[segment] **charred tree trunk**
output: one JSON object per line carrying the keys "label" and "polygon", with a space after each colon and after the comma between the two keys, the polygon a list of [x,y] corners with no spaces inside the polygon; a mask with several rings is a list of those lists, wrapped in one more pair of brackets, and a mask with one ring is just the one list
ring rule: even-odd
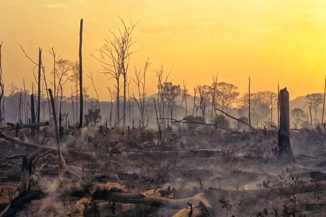
{"label": "charred tree trunk", "polygon": [[62,119],[62,113],[60,110],[59,115],[59,135],[60,141],[62,139],[63,135]]}
{"label": "charred tree trunk", "polygon": [[[37,122],[39,125],[40,121],[40,116],[41,100],[41,73],[42,59],[41,61],[42,52],[41,48],[39,48],[39,52],[38,67],[38,90],[37,107]],[[37,127],[37,130],[39,130],[39,127]]]}
{"label": "charred tree trunk", "polygon": [[290,135],[290,123],[289,102],[289,94],[286,88],[280,90],[280,94],[279,92],[280,98],[280,126],[278,134],[278,141],[279,155],[279,159],[288,162],[293,162],[294,158],[290,142],[289,133]]}
{"label": "charred tree trunk", "polygon": [[194,87],[194,91],[193,102],[193,110],[192,115],[195,116],[197,115],[195,115],[196,101],[196,90]]}
{"label": "charred tree trunk", "polygon": [[278,88],[277,93],[278,93],[277,98],[278,102],[277,100],[277,126],[279,129],[280,123],[280,88],[278,83]]}
{"label": "charred tree trunk", "polygon": [[[34,124],[35,124],[35,107],[34,98],[34,94],[31,94],[31,123]],[[32,127],[31,130],[31,135],[34,136],[35,134],[35,127]]]}
{"label": "charred tree trunk", "polygon": [[82,69],[82,43],[83,25],[83,19],[81,19],[80,22],[80,27],[79,50],[79,77],[80,95],[80,106],[79,123],[79,124],[80,129],[83,125],[83,90]]}
{"label": "charred tree trunk", "polygon": [[123,128],[125,128],[126,122],[126,102],[127,98],[126,100],[127,94],[126,88],[127,86],[127,75],[125,71],[123,74]]}
{"label": "charred tree trunk", "polygon": [[4,119],[3,114],[2,108],[1,106],[3,105],[1,104],[3,100],[1,99],[3,99],[4,91],[4,86],[2,76],[2,41],[0,44],[0,123],[2,123]]}
{"label": "charred tree trunk", "polygon": [[[53,94],[51,89],[48,89],[49,94],[50,98],[51,105],[52,109],[52,113],[54,121],[55,128],[55,132],[57,143],[60,144],[60,139],[58,131],[58,125],[56,113],[55,104]],[[58,149],[60,149],[60,146],[58,146]]]}
{"label": "charred tree trunk", "polygon": [[22,121],[22,110],[23,112],[22,105],[22,89],[19,94],[19,100],[18,111],[19,109],[18,117],[18,121],[21,125]]}
{"label": "charred tree trunk", "polygon": [[74,102],[74,98],[72,93],[71,95],[71,99],[72,113],[72,120],[73,124],[75,121],[75,117]]}
{"label": "charred tree trunk", "polygon": [[47,195],[40,190],[36,191],[30,191],[31,189],[31,176],[33,172],[33,162],[39,157],[41,157],[45,155],[51,151],[40,149],[28,155],[18,156],[11,157],[11,158],[22,157],[22,165],[21,170],[20,185],[18,189],[14,195],[13,198],[7,206],[0,214],[1,217],[5,217],[16,216],[16,212],[17,213],[22,210],[22,208],[28,204],[31,200],[44,198]]}
{"label": "charred tree trunk", "polygon": [[162,140],[162,133],[160,125],[159,118],[157,110],[156,101],[154,97],[154,105],[156,117],[158,128],[159,133],[160,137],[160,140]]}
{"label": "charred tree trunk", "polygon": [[60,138],[58,130],[58,126],[57,119],[56,115],[55,104],[52,91],[51,89],[48,89],[49,94],[52,108],[52,112],[54,121],[55,128],[55,132],[57,143],[58,158],[58,162],[60,166],[60,169],[59,180],[62,181],[64,175],[67,170],[67,166],[64,159],[61,151]]}
{"label": "charred tree trunk", "polygon": [[187,96],[185,96],[185,117],[189,116],[188,115],[188,111],[187,100]]}
{"label": "charred tree trunk", "polygon": [[128,125],[130,125],[131,121],[131,100],[129,95],[128,106]]}
{"label": "charred tree trunk", "polygon": [[116,79],[117,85],[116,83],[117,87],[115,88],[117,88],[116,93],[116,125],[119,126],[120,124],[120,81],[118,77]]}
{"label": "charred tree trunk", "polygon": [[248,120],[250,127],[251,125],[251,81],[249,76],[248,94]]}
{"label": "charred tree trunk", "polygon": [[[322,115],[322,122],[321,120],[322,125],[324,125],[324,121],[325,107],[326,93],[326,76],[325,78],[324,87],[324,91],[323,96],[324,94],[323,98],[323,102]],[[324,129],[324,126],[323,127]]]}
{"label": "charred tree trunk", "polygon": [[28,157],[24,156],[22,160],[22,168],[21,173],[20,190],[19,188],[20,193],[26,193],[30,191],[30,179],[32,172],[32,159]]}

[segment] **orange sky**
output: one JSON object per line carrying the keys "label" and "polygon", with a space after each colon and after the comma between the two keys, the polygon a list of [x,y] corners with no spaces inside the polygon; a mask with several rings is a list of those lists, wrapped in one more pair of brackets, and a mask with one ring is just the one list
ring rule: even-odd
{"label": "orange sky", "polygon": [[[278,81],[289,89],[291,98],[311,92],[323,92],[323,80],[326,73],[326,1],[320,0],[190,0],[0,0],[0,41],[3,41],[3,62],[4,78],[7,85],[12,82],[21,87],[23,77],[29,89],[33,81],[32,66],[24,56],[16,44],[22,44],[32,57],[36,59],[38,46],[43,48],[45,67],[51,70],[49,49],[54,46],[60,57],[78,60],[78,42],[79,18],[84,17],[84,65],[85,73],[93,72],[102,101],[108,98],[106,87],[113,84],[103,75],[98,73],[99,65],[90,55],[100,48],[109,29],[115,31],[119,25],[118,15],[128,21],[138,23],[134,36],[136,41],[130,69],[132,74],[135,67],[141,67],[148,56],[151,64],[148,80],[148,93],[153,93],[156,87],[155,70],[163,65],[166,70],[170,71],[173,82],[180,83],[184,80],[190,90],[197,84],[209,84],[213,75],[218,73],[219,79],[237,84],[241,92],[246,92],[248,76],[252,79],[252,91],[271,89],[276,90]],[[89,88],[89,93],[94,94],[89,79],[85,76],[86,84]],[[70,96],[70,88],[66,88],[66,94]]]}

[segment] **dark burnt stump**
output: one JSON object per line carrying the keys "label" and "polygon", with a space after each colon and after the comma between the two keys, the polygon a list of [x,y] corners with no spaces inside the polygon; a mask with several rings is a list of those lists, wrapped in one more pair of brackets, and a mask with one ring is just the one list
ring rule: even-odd
{"label": "dark burnt stump", "polygon": [[289,138],[290,132],[290,123],[289,102],[289,94],[286,88],[285,88],[281,90],[280,91],[279,95],[280,117],[280,125],[278,135],[278,137],[279,159],[286,162],[292,162],[294,161],[294,157],[290,143],[290,136]]}

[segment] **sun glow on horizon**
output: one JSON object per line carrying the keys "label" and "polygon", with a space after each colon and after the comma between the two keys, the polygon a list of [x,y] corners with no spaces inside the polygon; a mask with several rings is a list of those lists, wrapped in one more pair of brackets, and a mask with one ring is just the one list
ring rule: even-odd
{"label": "sun glow on horizon", "polygon": [[[223,0],[219,1],[205,0],[163,0],[137,0],[133,1],[103,0],[88,1],[84,0],[46,0],[18,1],[2,0],[0,4],[0,41],[3,41],[3,70],[5,82],[9,84],[13,82],[21,88],[23,77],[29,90],[34,79],[32,74],[33,66],[24,56],[16,44],[22,44],[30,55],[36,60],[38,47],[42,47],[44,61],[47,72],[51,70],[51,56],[49,52],[53,46],[60,57],[76,61],[78,57],[78,41],[79,19],[84,17],[84,63],[85,79],[90,95],[95,96],[88,76],[92,72],[102,101],[108,98],[107,87],[114,83],[99,72],[99,64],[92,56],[102,45],[109,30],[116,31],[119,26],[118,16],[123,18],[128,22],[137,23],[134,34],[135,43],[133,48],[135,52],[131,58],[129,75],[133,76],[134,69],[143,67],[145,60],[149,57],[151,64],[148,76],[148,95],[156,92],[156,70],[164,66],[167,73],[171,71],[171,81],[182,84],[184,80],[191,93],[194,85],[211,83],[213,75],[218,75],[218,79],[236,84],[242,94],[247,91],[247,78],[251,77],[253,91],[264,90],[276,90],[278,82],[289,89],[291,98],[313,92],[322,92],[324,77],[326,73],[326,2],[322,0],[285,1],[281,0],[262,1],[254,0]],[[70,96],[71,88],[67,86],[65,93]],[[131,91],[135,91],[135,85],[131,85]]]}

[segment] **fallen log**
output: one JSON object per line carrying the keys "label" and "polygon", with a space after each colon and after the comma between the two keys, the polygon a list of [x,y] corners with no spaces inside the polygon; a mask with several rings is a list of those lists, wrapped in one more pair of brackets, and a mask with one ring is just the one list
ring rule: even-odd
{"label": "fallen log", "polygon": [[240,123],[241,123],[249,127],[250,129],[255,130],[257,129],[255,128],[250,124],[249,124],[246,122],[242,120],[231,115],[220,109],[216,108],[215,109],[228,117],[239,122]]}
{"label": "fallen log", "polygon": [[16,216],[17,213],[22,210],[25,206],[31,202],[31,201],[45,198],[47,195],[47,194],[41,191],[32,191],[30,192],[24,193],[12,200],[10,204],[1,212],[0,217],[9,217]]}
{"label": "fallen log", "polygon": [[55,147],[49,146],[45,146],[39,145],[32,143],[25,142],[16,138],[11,137],[1,132],[0,133],[0,138],[1,138],[13,143],[27,147],[29,147],[41,149],[48,149],[48,150],[50,149],[55,151],[56,149]]}
{"label": "fallen log", "polygon": [[42,123],[37,124],[39,123],[23,124],[19,124],[7,123],[8,127],[1,127],[0,129],[1,131],[5,131],[16,130],[18,127],[18,129],[31,128],[46,126],[50,125],[49,124],[49,122],[40,122]]}
{"label": "fallen log", "polygon": [[140,193],[128,193],[112,192],[114,193],[105,194],[101,194],[99,193],[92,195],[94,199],[101,200],[105,200],[114,201],[118,203],[126,203],[139,204],[157,207],[166,207],[174,209],[180,209],[186,207],[188,202],[195,204],[199,204],[197,203],[202,202],[206,207],[210,207],[210,205],[207,199],[205,198],[204,193],[199,193],[191,197],[186,198],[182,199],[172,199],[160,197],[147,197]]}
{"label": "fallen log", "polygon": [[33,168],[34,161],[41,157],[42,157],[47,154],[53,150],[48,150],[40,149],[36,151],[26,156],[27,155],[20,155],[10,157],[13,158],[21,157],[22,159],[21,171],[20,180],[20,185],[18,189],[16,191],[14,197],[13,195],[13,199],[2,212],[0,215],[0,217],[5,216],[14,216],[14,214],[21,210],[25,204],[25,203],[29,203],[31,200],[38,199],[44,194],[40,191],[36,192],[30,192],[32,180]]}
{"label": "fallen log", "polygon": [[[4,139],[10,142],[26,147],[39,149],[53,151],[57,151],[57,148],[52,146],[50,146],[40,145],[28,142],[25,142],[21,140],[7,135],[1,132],[0,133],[0,138]],[[87,158],[88,159],[95,159],[95,157],[94,153],[85,152],[81,152],[70,150],[61,150],[63,153],[70,154],[78,156]],[[66,145],[69,146],[69,145],[70,144]]]}
{"label": "fallen log", "polygon": [[281,196],[291,196],[295,195],[300,194],[315,192],[325,191],[326,187],[326,182],[321,182],[319,183],[311,183],[303,185],[288,186],[282,187],[277,187],[261,189],[253,190],[232,191],[213,188],[209,188],[209,189],[205,191],[205,195],[212,195],[208,197],[216,197],[216,196],[220,197],[223,195],[231,198],[232,199],[237,199],[241,198],[242,201],[246,201],[246,202],[259,200],[263,198],[267,200],[274,199]]}
{"label": "fallen log", "polygon": [[177,123],[190,124],[194,124],[208,126],[214,127],[220,129],[231,132],[238,132],[234,130],[232,130],[232,129],[220,126],[217,125],[212,123],[207,123],[194,121],[186,120],[185,119],[179,120],[172,118],[158,118],[161,120],[169,120]]}

